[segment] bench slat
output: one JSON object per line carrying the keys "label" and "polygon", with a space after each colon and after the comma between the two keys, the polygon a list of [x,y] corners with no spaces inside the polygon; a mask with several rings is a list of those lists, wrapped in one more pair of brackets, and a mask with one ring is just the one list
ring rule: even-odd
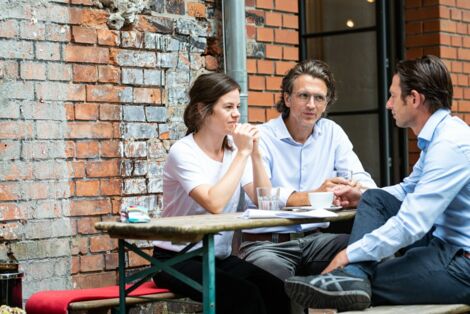
{"label": "bench slat", "polygon": [[[69,304],[68,309],[71,310],[87,310],[103,308],[111,308],[119,305],[119,298],[112,298],[108,299],[94,300],[82,301],[74,302]],[[146,303],[150,302],[163,301],[163,300],[179,298],[176,294],[169,292],[167,293],[161,293],[145,295],[137,297],[126,297],[126,304],[132,305],[133,304]]]}
{"label": "bench slat", "polygon": [[466,313],[470,313],[470,305],[460,304],[450,304],[446,305],[439,304],[435,305],[392,305],[372,307],[367,309],[364,311],[354,311],[342,312],[342,314],[403,314],[417,313],[424,314],[447,314]]}

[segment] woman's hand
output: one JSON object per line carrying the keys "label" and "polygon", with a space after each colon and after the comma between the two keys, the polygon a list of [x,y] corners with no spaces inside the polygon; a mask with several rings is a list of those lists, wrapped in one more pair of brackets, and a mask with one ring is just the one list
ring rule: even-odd
{"label": "woman's hand", "polygon": [[257,128],[249,124],[238,124],[235,128],[232,134],[233,139],[236,146],[239,152],[248,155],[252,153],[254,144],[254,136],[258,133]]}

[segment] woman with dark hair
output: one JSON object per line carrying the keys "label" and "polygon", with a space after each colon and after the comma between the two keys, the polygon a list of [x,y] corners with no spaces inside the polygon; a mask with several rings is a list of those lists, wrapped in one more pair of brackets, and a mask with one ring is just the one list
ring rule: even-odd
{"label": "woman with dark hair", "polygon": [[[187,135],[175,143],[171,148],[164,168],[163,181],[163,217],[174,216],[216,214],[236,211],[238,203],[241,185],[252,201],[256,203],[256,186],[272,186],[263,167],[261,155],[258,149],[259,136],[257,128],[248,124],[239,124],[240,87],[233,79],[221,73],[212,73],[199,76],[189,91],[190,101],[184,113],[184,122],[188,129]],[[254,313],[289,313],[289,302],[283,288],[283,282],[267,272],[230,254],[233,232],[222,232],[215,236],[216,274],[216,313]],[[202,301],[202,293],[164,272],[159,272],[154,278],[160,287],[165,287],[176,293],[198,301]],[[199,256],[173,265],[177,270],[198,282],[202,282],[202,261]],[[162,261],[173,257],[186,246],[164,241],[154,241],[154,256]],[[193,249],[200,247],[199,243]]]}

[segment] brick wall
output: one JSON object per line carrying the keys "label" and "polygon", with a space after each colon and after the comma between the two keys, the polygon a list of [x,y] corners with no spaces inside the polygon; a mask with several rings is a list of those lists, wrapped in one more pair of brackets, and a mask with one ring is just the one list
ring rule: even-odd
{"label": "brick wall", "polygon": [[[442,58],[451,72],[454,86],[454,99],[452,111],[454,115],[458,116],[470,124],[470,83],[469,79],[470,69],[470,1],[466,0],[407,0],[405,11],[406,43],[405,41],[406,58],[415,58],[427,54],[433,54]],[[419,156],[419,151],[416,145],[416,138],[410,130],[409,135],[410,167],[415,163]]]}
{"label": "brick wall", "polygon": [[[220,58],[220,5],[212,1],[150,1],[153,14],[139,14],[135,25],[112,31],[107,25],[109,12],[91,0],[3,1],[0,5],[0,237],[9,241],[24,273],[24,298],[39,290],[97,286],[115,284],[117,262],[116,241],[98,233],[93,226],[97,221],[116,220],[119,209],[130,204],[141,204],[151,209],[151,215],[157,216],[161,207],[162,166],[171,143],[183,135],[182,112],[187,101],[186,91],[191,82],[201,72],[218,69]],[[131,254],[128,258],[130,266],[141,266],[145,261]],[[6,246],[0,244],[0,259],[5,256]]]}
{"label": "brick wall", "polygon": [[298,12],[297,1],[273,0],[247,0],[246,22],[247,26],[247,56],[248,86],[249,90],[248,101],[249,107],[248,116],[249,122],[254,123],[264,122],[278,116],[278,112],[273,107],[280,97],[280,89],[282,78],[286,73],[299,59],[299,53]]}

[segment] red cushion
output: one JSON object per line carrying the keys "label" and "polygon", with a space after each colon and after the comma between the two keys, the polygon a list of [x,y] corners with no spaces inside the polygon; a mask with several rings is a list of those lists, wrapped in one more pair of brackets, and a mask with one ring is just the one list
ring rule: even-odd
{"label": "red cushion", "polygon": [[[86,289],[70,290],[53,290],[37,292],[29,298],[26,304],[26,312],[29,314],[67,314],[68,304],[73,302],[91,300],[115,298],[119,297],[119,286],[112,286],[108,287]],[[150,281],[145,283],[132,292],[129,296],[137,296],[169,292],[168,289],[159,288],[155,286],[154,282]]]}

